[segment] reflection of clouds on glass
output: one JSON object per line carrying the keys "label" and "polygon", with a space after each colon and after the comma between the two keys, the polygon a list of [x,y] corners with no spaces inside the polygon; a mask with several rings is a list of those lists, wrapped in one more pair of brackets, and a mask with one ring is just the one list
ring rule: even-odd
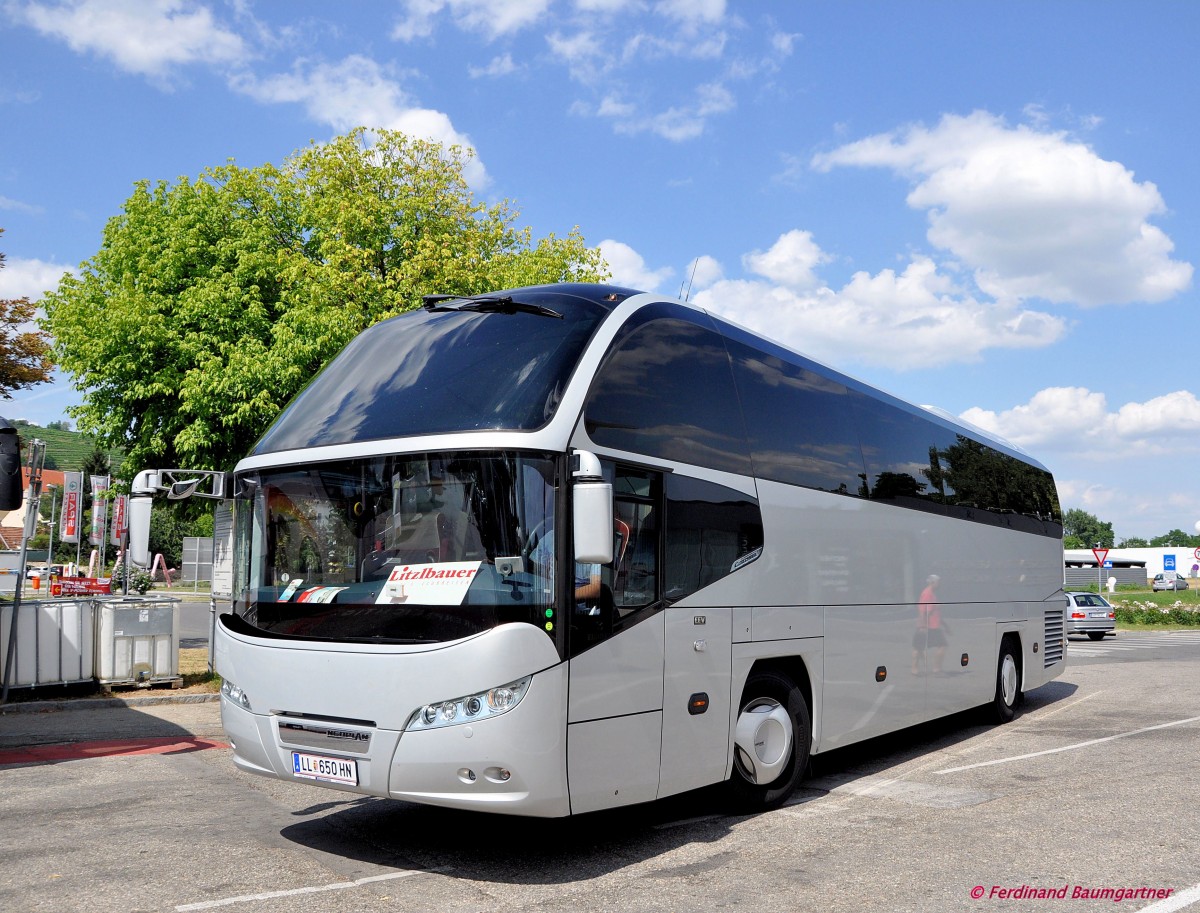
{"label": "reflection of clouds on glass", "polygon": [[562,320],[527,314],[414,312],[375,325],[356,338],[294,401],[260,442],[257,452],[425,434],[486,429],[525,430],[541,427],[552,417],[563,388],[589,338],[608,308],[583,299],[554,297],[555,308],[565,313]]}

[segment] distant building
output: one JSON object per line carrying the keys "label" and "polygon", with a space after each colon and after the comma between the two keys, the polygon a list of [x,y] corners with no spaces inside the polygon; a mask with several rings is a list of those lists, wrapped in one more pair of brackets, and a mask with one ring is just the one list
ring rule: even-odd
{"label": "distant building", "polygon": [[[1115,576],[1119,583],[1138,583],[1151,580],[1159,573],[1177,572],[1187,578],[1200,578],[1200,549],[1187,546],[1168,547],[1114,548],[1108,550],[1105,563],[1112,563],[1100,572],[1106,581],[1108,576]],[[1097,560],[1091,549],[1064,549],[1064,560],[1069,584],[1073,578],[1080,577],[1080,582],[1095,582],[1097,574]],[[1085,577],[1078,569],[1091,569]]]}

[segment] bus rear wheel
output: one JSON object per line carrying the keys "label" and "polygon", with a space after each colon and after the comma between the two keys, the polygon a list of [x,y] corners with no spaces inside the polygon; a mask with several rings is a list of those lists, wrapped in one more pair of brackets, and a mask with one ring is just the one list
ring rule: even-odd
{"label": "bus rear wheel", "polygon": [[1002,640],[998,658],[996,688],[993,704],[993,710],[997,722],[1006,723],[1015,718],[1023,695],[1020,688],[1021,676],[1021,655],[1018,641],[1012,635],[1007,635]]}
{"label": "bus rear wheel", "polygon": [[734,762],[728,788],[731,800],[740,811],[753,812],[768,810],[779,806],[792,794],[802,778],[807,767],[811,745],[811,719],[808,707],[800,690],[786,675],[772,670],[752,674],[746,684],[735,728]]}

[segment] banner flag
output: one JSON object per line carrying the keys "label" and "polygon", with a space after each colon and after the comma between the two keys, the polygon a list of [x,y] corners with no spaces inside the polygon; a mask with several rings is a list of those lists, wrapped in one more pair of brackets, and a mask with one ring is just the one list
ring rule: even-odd
{"label": "banner flag", "polygon": [[77,472],[68,471],[63,473],[64,477],[64,499],[60,521],[60,538],[62,542],[78,543],[80,534],[80,519],[82,496],[82,472]]}
{"label": "banner flag", "polygon": [[101,545],[104,538],[104,527],[107,514],[107,496],[110,480],[108,476],[98,476],[94,475],[90,478],[93,495],[92,522],[89,537],[90,545]]}
{"label": "banner flag", "polygon": [[119,547],[123,545],[127,526],[127,515],[128,495],[122,494],[114,497],[112,501],[112,515],[110,535],[110,543]]}

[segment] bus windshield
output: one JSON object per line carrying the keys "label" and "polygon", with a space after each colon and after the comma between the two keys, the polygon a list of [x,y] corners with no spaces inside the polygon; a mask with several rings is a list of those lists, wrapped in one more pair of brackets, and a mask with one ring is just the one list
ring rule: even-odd
{"label": "bus windshield", "polygon": [[554,517],[555,461],[549,456],[495,452],[410,454],[310,464],[241,474],[235,513],[236,617],[256,633],[332,641],[391,643],[439,643],[471,635],[508,622],[535,623],[554,637],[552,562],[538,563],[534,546],[548,535]]}
{"label": "bus windshield", "polygon": [[570,286],[554,290],[524,289],[502,297],[438,304],[377,323],[358,336],[297,396],[255,446],[254,454],[419,435],[480,430],[534,431],[551,420],[579,358],[596,329],[619,300],[630,292],[606,286]]}

